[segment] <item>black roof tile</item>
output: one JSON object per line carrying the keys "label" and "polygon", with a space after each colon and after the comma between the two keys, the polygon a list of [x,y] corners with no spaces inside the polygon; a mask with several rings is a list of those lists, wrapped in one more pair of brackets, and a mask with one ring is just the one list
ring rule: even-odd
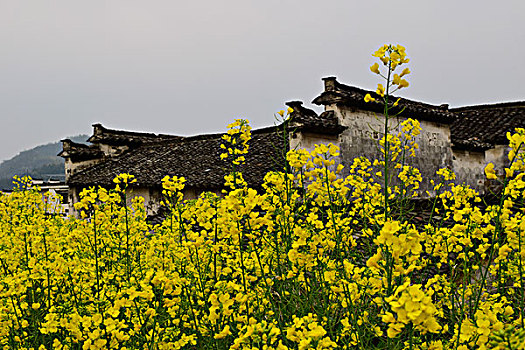
{"label": "black roof tile", "polygon": [[[71,185],[96,185],[109,186],[113,185],[113,180],[118,174],[127,173],[134,175],[137,181],[136,186],[160,187],[162,178],[167,175],[171,176],[175,175],[186,177],[186,187],[209,189],[221,189],[224,183],[223,178],[231,169],[226,161],[220,161],[220,155],[223,151],[220,147],[222,134],[214,134],[170,140],[161,142],[144,144],[119,156],[107,160],[72,175],[67,182]],[[241,165],[239,169],[250,186],[260,186],[266,173],[272,170],[281,170],[284,166],[283,162],[279,160],[280,152],[278,148],[282,146],[283,140],[276,127],[256,130],[252,132],[252,138],[249,142],[250,147],[245,164]]]}
{"label": "black roof tile", "polygon": [[512,133],[517,127],[525,128],[525,101],[520,102],[500,103],[497,104],[469,106],[451,109],[458,117],[451,126],[451,136],[453,147],[462,149],[475,148],[476,143],[486,149],[498,144],[507,144],[508,142],[506,135],[508,131]]}

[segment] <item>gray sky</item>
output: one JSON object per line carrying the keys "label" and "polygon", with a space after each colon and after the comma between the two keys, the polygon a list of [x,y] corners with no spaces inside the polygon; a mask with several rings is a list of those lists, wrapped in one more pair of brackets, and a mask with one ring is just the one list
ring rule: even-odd
{"label": "gray sky", "polygon": [[508,101],[525,100],[525,71],[523,67],[525,55],[525,1],[433,0],[364,1],[360,0],[269,0],[177,1],[148,0],[32,1],[0,0],[0,98],[1,134],[0,161],[9,158],[23,150],[71,135],[92,132],[91,123],[100,122],[109,128],[185,135],[222,131],[233,119],[241,117],[249,119],[253,127],[272,125],[275,112],[283,108],[285,100],[301,99],[307,104],[323,90],[321,77],[335,75],[340,82],[374,90],[379,79],[367,69],[375,60],[370,54],[384,43],[399,43],[406,46],[412,74],[407,77],[411,85],[400,96],[435,104],[448,103],[452,106]]}

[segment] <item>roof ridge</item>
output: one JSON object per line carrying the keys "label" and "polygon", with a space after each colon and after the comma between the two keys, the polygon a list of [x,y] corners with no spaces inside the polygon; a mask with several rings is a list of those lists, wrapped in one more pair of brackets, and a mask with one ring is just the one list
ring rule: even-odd
{"label": "roof ridge", "polygon": [[84,148],[89,148],[93,145],[89,145],[84,143],[76,142],[72,140],[69,138],[64,138],[66,139],[61,139],[60,142],[65,143],[70,143],[68,144],[75,147]]}
{"label": "roof ridge", "polygon": [[[158,141],[142,144],[136,148],[150,147],[153,146],[174,143],[182,143],[198,141],[203,140],[208,140],[221,138],[226,132],[221,133],[199,134],[196,135],[186,136],[179,138],[158,140]],[[273,132],[277,131],[282,124],[277,125],[255,129],[251,131],[252,135],[264,134]]]}
{"label": "roof ridge", "polygon": [[180,137],[184,137],[177,135],[167,134],[148,132],[134,131],[124,130],[112,129],[105,127],[100,123],[96,123],[91,125],[94,127],[106,133],[108,133],[118,135],[127,135],[147,137],[157,138],[160,137],[174,137],[172,138]]}
{"label": "roof ridge", "polygon": [[[449,110],[448,108],[444,108],[444,106],[449,106],[446,104],[436,105],[425,102],[414,100],[399,96],[390,94],[389,96],[394,99],[400,99],[400,102],[407,102],[419,104],[425,106],[433,107],[434,108],[441,111],[445,111]],[[338,87],[342,87],[343,89],[356,91],[361,93],[366,94],[368,93],[377,95],[376,91],[369,90],[355,86],[352,86],[341,83],[337,81],[336,82]]]}
{"label": "roof ridge", "polygon": [[450,111],[455,112],[459,112],[471,110],[489,109],[494,108],[505,108],[520,107],[525,108],[525,101],[511,101],[509,102],[502,102],[487,104],[474,105],[451,108],[450,107]]}

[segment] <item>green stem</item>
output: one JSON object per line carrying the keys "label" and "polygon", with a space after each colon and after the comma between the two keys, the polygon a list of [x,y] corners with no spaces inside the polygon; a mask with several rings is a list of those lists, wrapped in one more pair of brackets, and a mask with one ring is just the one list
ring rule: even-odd
{"label": "green stem", "polygon": [[51,287],[50,274],[48,264],[49,264],[48,251],[45,231],[46,233],[47,228],[44,228],[43,233],[43,240],[45,257],[46,265],[46,269],[47,286],[48,302],[48,308],[52,307],[51,306]]}
{"label": "green stem", "polygon": [[524,319],[523,319],[525,296],[525,289],[523,273],[522,260],[521,251],[522,253],[522,240],[521,235],[522,231],[518,232],[518,253],[517,251],[518,257],[518,265],[520,280],[521,287],[520,290],[521,290],[520,295],[521,293],[520,300],[520,315],[521,327],[524,328]]}
{"label": "green stem", "polygon": [[384,218],[385,222],[387,221],[389,208],[388,204],[389,190],[388,192],[389,184],[389,145],[388,136],[389,130],[388,126],[389,122],[389,110],[388,101],[390,84],[391,72],[391,62],[389,61],[388,69],[388,73],[386,81],[386,90],[384,98],[384,115],[385,119],[384,130],[384,141],[385,143],[383,148],[384,150]]}
{"label": "green stem", "polygon": [[97,293],[97,299],[101,298],[100,297],[100,287],[99,272],[98,251],[97,235],[96,222],[96,211],[94,208],[93,213],[93,220],[94,240],[94,251],[96,267],[96,273]]}

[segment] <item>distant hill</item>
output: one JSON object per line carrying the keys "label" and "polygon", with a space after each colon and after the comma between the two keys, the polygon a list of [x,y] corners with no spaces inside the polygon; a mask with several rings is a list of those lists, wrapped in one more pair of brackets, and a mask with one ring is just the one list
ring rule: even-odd
{"label": "distant hill", "polygon": [[[12,177],[16,175],[22,176],[27,174],[33,178],[38,178],[46,180],[50,178],[60,179],[64,179],[64,159],[56,155],[62,150],[62,146],[61,142],[56,142],[38,146],[28,150],[20,152],[19,154],[8,160],[3,161],[0,165],[0,189],[12,189]],[[72,141],[83,143],[90,136],[86,135],[77,135],[79,136],[69,137]]]}

